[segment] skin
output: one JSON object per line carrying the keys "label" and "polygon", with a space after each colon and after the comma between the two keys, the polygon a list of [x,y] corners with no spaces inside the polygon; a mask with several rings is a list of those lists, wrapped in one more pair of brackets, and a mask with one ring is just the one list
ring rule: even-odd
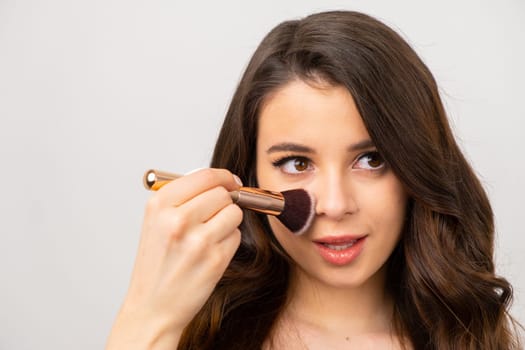
{"label": "skin", "polygon": [[[392,300],[385,290],[385,264],[400,238],[404,221],[407,195],[398,179],[377,153],[350,93],[341,86],[330,86],[321,82],[307,83],[297,80],[282,87],[267,100],[261,111],[258,127],[257,154],[257,176],[260,187],[280,191],[296,188],[305,188],[316,200],[314,223],[309,230],[301,236],[295,236],[274,217],[268,217],[271,227],[278,241],[295,262],[289,304],[276,328],[273,341],[276,347],[295,344],[297,349],[339,349],[394,349],[400,344],[391,331]],[[365,236],[362,252],[349,263],[338,265],[328,262],[321,257],[313,241],[328,236],[340,236],[344,235]],[[298,145],[309,149],[283,147],[277,145]],[[364,143],[369,145],[357,149],[353,146]]]}
{"label": "skin", "polygon": [[178,179],[164,186],[149,199],[146,209],[139,247],[129,289],[122,307],[115,322],[105,349],[172,349],[176,348],[183,330],[206,301],[231,260],[240,243],[240,233],[238,227],[242,220],[242,210],[233,203],[228,192],[240,188],[238,181],[229,171],[217,169],[204,169]]}
{"label": "skin", "polygon": [[[348,150],[355,143],[370,139],[350,94],[343,88],[318,84],[314,86],[296,80],[278,91],[267,101],[261,112],[257,145],[257,177],[261,187],[273,190],[305,188],[316,198],[315,216],[312,227],[302,236],[294,236],[276,218],[270,217],[270,224],[280,243],[296,263],[292,275],[289,304],[265,347],[292,349],[397,349],[400,343],[390,332],[392,301],[385,293],[384,264],[400,238],[407,196],[394,174],[378,159],[364,155],[375,150],[372,144],[358,150]],[[173,349],[177,347],[182,331],[207,300],[241,242],[238,227],[242,220],[242,210],[231,201],[228,191],[238,189],[241,185],[234,175],[224,169],[203,169],[173,181],[152,195],[146,207],[140,243],[128,292],[109,337],[106,349]],[[349,264],[337,266],[322,260],[311,241],[329,235],[344,235],[348,234],[366,235],[361,254]],[[267,151],[273,146],[284,142],[308,146],[309,152]],[[302,157],[302,162],[287,161],[279,166],[272,164],[283,156]]]}

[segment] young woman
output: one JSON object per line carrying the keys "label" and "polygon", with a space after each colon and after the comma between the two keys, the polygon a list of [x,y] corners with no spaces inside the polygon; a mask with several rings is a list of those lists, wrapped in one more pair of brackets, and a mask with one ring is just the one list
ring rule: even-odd
{"label": "young woman", "polygon": [[[433,78],[427,67],[400,36],[374,18],[355,12],[325,12],[280,24],[267,35],[254,54],[235,93],[216,146],[210,169],[200,170],[169,183],[151,197],[146,209],[142,236],[130,287],[108,342],[108,349],[515,349],[519,346],[512,319],[507,313],[512,294],[509,282],[495,274],[493,255],[494,226],[492,212],[486,194],[454,140]],[[233,204],[228,193],[242,184],[277,191],[304,187],[316,200],[313,224],[303,235],[294,235],[275,218],[242,210]]]}

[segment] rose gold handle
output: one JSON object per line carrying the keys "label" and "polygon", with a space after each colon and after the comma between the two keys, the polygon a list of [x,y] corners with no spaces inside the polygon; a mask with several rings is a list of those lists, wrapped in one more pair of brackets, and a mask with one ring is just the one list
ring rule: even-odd
{"label": "rose gold handle", "polygon": [[[230,192],[233,202],[244,208],[271,215],[280,215],[284,208],[284,198],[282,194],[278,192],[274,192],[252,187],[242,187],[237,191]],[[167,172],[154,169],[147,170],[143,177],[143,184],[147,190],[157,191],[166,184],[182,176],[182,175]]]}
{"label": "rose gold handle", "polygon": [[154,169],[151,169],[146,171],[143,177],[143,184],[147,190],[157,191],[162,187],[169,182],[181,177],[181,175],[167,172]]}

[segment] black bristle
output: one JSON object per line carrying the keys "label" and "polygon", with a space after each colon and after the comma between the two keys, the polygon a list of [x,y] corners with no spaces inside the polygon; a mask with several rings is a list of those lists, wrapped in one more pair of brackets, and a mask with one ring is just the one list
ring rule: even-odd
{"label": "black bristle", "polygon": [[276,217],[293,233],[297,235],[304,233],[309,227],[313,219],[314,213],[314,202],[311,196],[305,190],[299,189],[290,190],[281,192],[284,197],[285,202],[283,211]]}

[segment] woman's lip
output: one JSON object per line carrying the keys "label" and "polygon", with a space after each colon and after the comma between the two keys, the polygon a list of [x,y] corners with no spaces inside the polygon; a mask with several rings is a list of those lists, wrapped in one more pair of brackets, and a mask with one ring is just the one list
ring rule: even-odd
{"label": "woman's lip", "polygon": [[[361,236],[361,238],[356,238],[349,240],[336,242],[332,240],[330,243],[315,241],[313,241],[321,257],[327,262],[333,265],[342,266],[352,263],[362,252],[367,236]],[[343,243],[347,241],[347,245]]]}
{"label": "woman's lip", "polygon": [[327,236],[317,239],[316,239],[312,241],[316,243],[329,244],[343,244],[351,242],[362,238],[366,236],[367,235],[344,235],[340,236]]}

